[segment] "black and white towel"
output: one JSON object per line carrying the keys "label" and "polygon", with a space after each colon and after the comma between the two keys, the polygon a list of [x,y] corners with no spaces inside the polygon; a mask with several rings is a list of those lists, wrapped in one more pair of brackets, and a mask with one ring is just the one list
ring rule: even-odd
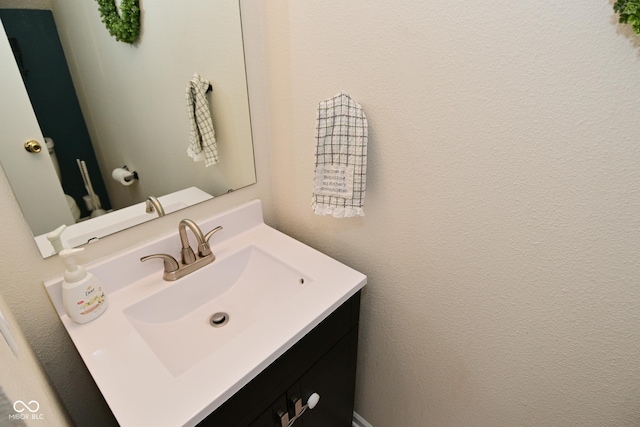
{"label": "black and white towel", "polygon": [[189,82],[186,89],[187,104],[190,126],[189,144],[187,154],[195,161],[205,161],[206,167],[216,164],[218,161],[218,156],[216,140],[211,115],[205,94],[210,85],[208,81],[200,76],[196,73]]}
{"label": "black and white towel", "polygon": [[313,213],[320,215],[331,215],[337,218],[360,216],[364,216],[364,203],[366,183],[368,128],[367,120],[361,105],[343,91],[333,97],[319,103],[316,121],[316,145],[314,179],[314,191],[312,199]]}

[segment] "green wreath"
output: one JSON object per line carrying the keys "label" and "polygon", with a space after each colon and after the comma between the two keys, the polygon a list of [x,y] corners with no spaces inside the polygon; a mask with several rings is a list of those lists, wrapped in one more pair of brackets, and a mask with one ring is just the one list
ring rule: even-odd
{"label": "green wreath", "polygon": [[131,44],[135,42],[138,37],[140,29],[140,12],[138,0],[122,0],[119,13],[114,0],[97,0],[102,21],[106,26],[110,34],[116,38],[116,40]]}
{"label": "green wreath", "polygon": [[619,14],[619,22],[631,25],[634,31],[637,35],[640,35],[640,0],[617,0],[613,7],[615,12]]}

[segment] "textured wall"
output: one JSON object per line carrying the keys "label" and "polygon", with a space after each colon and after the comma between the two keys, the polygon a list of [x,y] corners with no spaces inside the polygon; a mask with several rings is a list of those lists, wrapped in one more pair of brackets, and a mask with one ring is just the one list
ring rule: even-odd
{"label": "textured wall", "polygon": [[[0,292],[0,314],[8,323],[10,331],[5,338],[0,332],[0,395],[0,402],[5,397],[11,406],[19,400],[29,403],[34,399],[37,403],[38,409],[34,414],[38,419],[26,421],[27,425],[35,425],[39,423],[54,426],[64,426],[70,421],[46,375],[28,343],[12,312],[8,307]],[[18,426],[18,421],[13,421],[6,417],[17,414],[11,407],[1,408],[10,413],[0,411],[0,425],[8,427]],[[35,404],[31,404],[30,408],[35,409]],[[10,342],[14,348],[9,347]],[[27,412],[31,417],[31,412]]]}
{"label": "textured wall", "polygon": [[[267,48],[275,214],[282,230],[368,274],[370,280],[363,299],[356,410],[376,427],[463,426],[640,425],[640,150],[637,136],[640,111],[640,48],[628,31],[617,25],[609,2],[511,2],[444,2],[409,0],[395,2],[367,0],[307,2],[275,0],[263,7]],[[314,216],[310,210],[314,145],[315,108],[318,102],[344,89],[364,106],[371,126],[366,217],[342,220]]]}

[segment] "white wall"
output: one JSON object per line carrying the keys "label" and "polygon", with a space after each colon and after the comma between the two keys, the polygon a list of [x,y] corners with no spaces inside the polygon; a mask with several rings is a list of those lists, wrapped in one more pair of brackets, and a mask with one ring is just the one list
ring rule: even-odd
{"label": "white wall", "polygon": [[[640,425],[640,190],[640,155],[638,133],[640,113],[640,53],[638,39],[617,24],[610,2],[552,1],[443,2],[410,0],[396,2],[369,0],[307,2],[274,0],[263,7],[272,134],[274,210],[281,229],[369,275],[362,306],[356,408],[374,427],[463,426]],[[338,220],[310,213],[316,104],[344,89],[363,105],[370,124],[368,187],[364,218]]]}

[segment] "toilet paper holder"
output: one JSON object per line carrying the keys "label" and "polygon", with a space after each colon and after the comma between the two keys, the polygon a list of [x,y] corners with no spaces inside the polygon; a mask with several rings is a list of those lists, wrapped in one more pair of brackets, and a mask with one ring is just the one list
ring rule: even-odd
{"label": "toilet paper holder", "polygon": [[132,172],[128,169],[127,165],[125,165],[121,168],[128,171],[130,171],[131,173],[131,176],[125,178],[125,181],[130,182],[128,181],[135,180],[139,180],[139,176],[137,172],[135,171]]}
{"label": "toilet paper holder", "polygon": [[114,169],[112,172],[112,176],[113,180],[125,186],[129,186],[134,184],[139,178],[139,174],[135,171],[131,172],[126,165],[122,167]]}

